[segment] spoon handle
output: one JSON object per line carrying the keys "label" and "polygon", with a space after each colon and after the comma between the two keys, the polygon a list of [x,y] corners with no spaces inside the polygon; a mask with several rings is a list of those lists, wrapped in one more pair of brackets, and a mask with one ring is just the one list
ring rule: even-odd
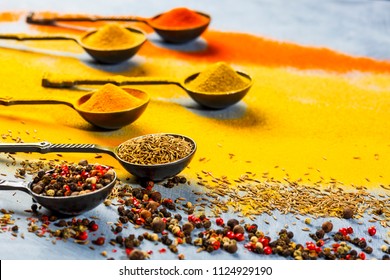
{"label": "spoon handle", "polygon": [[17,190],[25,192],[29,194],[30,194],[29,190],[24,186],[22,182],[18,182],[5,180],[0,180],[0,191],[5,190],[15,191]]}
{"label": "spoon handle", "polygon": [[42,80],[42,87],[61,88],[69,88],[78,85],[103,85],[109,83],[119,86],[130,85],[150,85],[173,84],[182,86],[180,82],[172,80],[168,78],[148,77],[133,77],[115,76],[107,78],[91,79],[76,79],[72,80],[62,79],[58,79],[54,77],[49,75],[45,75]]}
{"label": "spoon handle", "polygon": [[66,105],[71,107],[74,108],[74,105],[70,102],[58,100],[14,100],[11,98],[4,98],[0,97],[0,105],[8,106],[15,105],[35,105],[33,104],[40,105]]}
{"label": "spoon handle", "polygon": [[47,153],[75,152],[88,153],[106,153],[111,155],[115,157],[115,154],[113,150],[107,147],[104,147],[93,144],[52,144],[48,142],[39,142],[37,143],[0,143],[0,152],[7,152],[11,153],[22,152],[35,152],[44,154]]}
{"label": "spoon handle", "polygon": [[77,38],[69,36],[61,35],[37,35],[19,34],[0,34],[0,39],[8,39],[21,41],[28,40],[72,40],[77,42],[78,41]]}
{"label": "spoon handle", "polygon": [[58,21],[77,22],[88,21],[86,22],[109,21],[132,21],[148,23],[149,19],[137,16],[99,16],[95,15],[87,16],[74,16],[70,15],[66,16],[67,15],[61,16],[45,16],[41,17],[32,12],[27,16],[26,21],[27,23],[40,24],[53,24]]}

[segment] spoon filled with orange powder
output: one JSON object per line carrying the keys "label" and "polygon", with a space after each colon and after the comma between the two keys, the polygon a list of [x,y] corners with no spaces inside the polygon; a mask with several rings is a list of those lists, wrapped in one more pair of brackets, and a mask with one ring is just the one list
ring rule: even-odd
{"label": "spoon filled with orange powder", "polygon": [[33,105],[60,104],[69,106],[76,110],[82,118],[83,118],[94,126],[106,129],[118,129],[132,123],[140,117],[145,110],[150,100],[149,95],[145,92],[139,90],[128,88],[121,88],[112,84],[105,84],[100,88],[83,96],[73,103],[68,101],[58,100],[17,100],[0,98],[0,105]]}
{"label": "spoon filled with orange powder", "polygon": [[135,16],[114,16],[110,17],[98,16],[81,16],[73,15],[57,16],[55,15],[51,16],[47,14],[31,13],[28,15],[26,20],[28,23],[44,25],[56,25],[57,22],[69,21],[78,22],[86,21],[90,22],[103,21],[120,21],[141,22],[148,25],[150,27],[166,42],[180,44],[189,42],[199,37],[207,28],[212,18],[207,14],[189,9],[184,7],[178,7],[150,18]]}

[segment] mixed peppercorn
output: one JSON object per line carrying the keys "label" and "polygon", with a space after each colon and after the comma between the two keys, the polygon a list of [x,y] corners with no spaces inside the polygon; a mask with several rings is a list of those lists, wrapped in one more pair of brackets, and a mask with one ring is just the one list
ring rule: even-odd
{"label": "mixed peppercorn", "polygon": [[[220,250],[234,255],[242,248],[254,254],[263,255],[277,255],[288,259],[305,260],[327,259],[332,260],[340,259],[347,260],[365,259],[373,253],[373,249],[365,238],[356,236],[352,227],[339,228],[335,230],[332,221],[326,221],[313,232],[308,233],[308,239],[303,243],[297,243],[294,239],[294,233],[286,228],[279,230],[274,240],[269,234],[262,231],[256,223],[248,223],[232,218],[225,221],[222,217],[211,218],[200,212],[193,213],[190,202],[185,203],[186,207],[186,216],[182,216],[178,210],[181,199],[174,200],[169,198],[164,198],[161,193],[155,190],[153,182],[143,181],[138,188],[127,185],[121,185],[116,188],[117,221],[111,224],[111,230],[114,237],[92,235],[89,233],[98,231],[99,227],[95,220],[87,219],[58,219],[53,216],[40,215],[36,203],[32,207],[32,212],[40,217],[38,227],[38,220],[31,219],[28,230],[42,237],[48,234],[56,239],[74,239],[77,243],[85,245],[90,242],[95,246],[103,246],[107,243],[121,248],[129,259],[146,259],[154,252],[141,250],[144,240],[162,243],[166,248],[159,249],[160,254],[168,250],[177,255],[177,259],[185,259],[184,254],[180,253],[180,245],[185,244],[193,246],[197,252],[205,251],[209,253]],[[43,178],[48,174],[56,179],[60,178],[77,177],[87,184],[87,179],[97,175],[96,185],[100,183],[104,186],[109,180],[110,169],[79,163],[78,165],[60,166],[52,173],[38,174],[34,179],[35,183],[45,181],[50,183],[44,186],[49,186],[51,181]],[[168,187],[186,182],[185,177],[174,177],[161,184]],[[384,245],[380,248],[384,254],[382,260],[390,259],[390,248]],[[146,230],[137,236],[134,232],[127,234],[130,225],[135,228],[142,228]],[[370,226],[367,230],[368,239],[376,234],[376,226]],[[310,220],[306,219],[305,224],[313,226]],[[18,232],[17,226],[13,225],[12,230]],[[103,250],[102,255],[107,258],[107,252]],[[63,186],[70,183],[61,182]],[[7,218],[11,219],[11,215],[7,214]],[[51,223],[56,227],[52,230]],[[90,175],[85,177],[87,171]]]}
{"label": "mixed peppercorn", "polygon": [[109,167],[96,164],[91,166],[87,161],[83,160],[76,164],[64,164],[55,166],[53,170],[46,171],[40,170],[33,179],[31,190],[36,194],[53,197],[72,196],[86,194],[98,190],[111,183],[115,177],[114,171]]}

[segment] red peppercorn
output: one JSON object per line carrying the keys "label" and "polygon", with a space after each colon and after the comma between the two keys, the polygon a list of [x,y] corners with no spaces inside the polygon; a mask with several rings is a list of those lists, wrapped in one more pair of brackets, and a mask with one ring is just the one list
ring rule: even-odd
{"label": "red peppercorn", "polygon": [[358,256],[361,260],[365,260],[366,256],[362,251]]}
{"label": "red peppercorn", "polygon": [[312,242],[306,242],[306,246],[308,250],[316,250],[316,245]]}
{"label": "red peppercorn", "polygon": [[228,237],[230,239],[234,239],[235,237],[235,233],[234,235],[233,231],[229,231],[226,233],[226,237]]}
{"label": "red peppercorn", "polygon": [[216,223],[219,227],[220,226],[224,225],[224,220],[222,218],[218,218],[216,219]]}
{"label": "red peppercorn", "polygon": [[269,246],[265,246],[263,249],[263,251],[265,255],[269,255],[272,254],[272,248]]}
{"label": "red peppercorn", "polygon": [[88,238],[88,234],[87,231],[81,231],[83,232],[79,232],[76,237],[78,240],[85,240]]}
{"label": "red peppercorn", "polygon": [[97,231],[99,227],[98,224],[95,223],[93,224],[90,226],[89,225],[89,230],[92,231]]}
{"label": "red peppercorn", "polygon": [[99,245],[100,246],[104,244],[105,242],[105,238],[104,237],[100,237],[98,238],[92,242],[96,245]]}
{"label": "red peppercorn", "polygon": [[212,242],[212,245],[214,250],[218,250],[220,247],[220,242],[218,240],[214,240],[216,241]]}
{"label": "red peppercorn", "polygon": [[146,222],[145,221],[143,218],[139,217],[140,218],[137,218],[135,222],[136,222],[137,225],[142,225]]}
{"label": "red peppercorn", "polygon": [[263,247],[268,246],[269,242],[269,239],[262,237],[264,238],[260,238],[259,241],[261,244],[262,242]]}
{"label": "red peppercorn", "polygon": [[348,235],[348,233],[346,228],[341,228],[340,227],[339,232],[344,236]]}
{"label": "red peppercorn", "polygon": [[370,236],[374,236],[376,234],[376,230],[375,226],[372,226],[368,228],[368,233]]}
{"label": "red peppercorn", "polygon": [[346,229],[348,234],[352,234],[354,232],[352,227],[349,227]]}
{"label": "red peppercorn", "polygon": [[243,241],[245,238],[244,234],[240,233],[236,233],[234,237],[237,241]]}

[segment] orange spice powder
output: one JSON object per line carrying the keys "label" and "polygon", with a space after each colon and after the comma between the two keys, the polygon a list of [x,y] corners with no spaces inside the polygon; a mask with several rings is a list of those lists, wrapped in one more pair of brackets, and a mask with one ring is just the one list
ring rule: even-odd
{"label": "orange spice powder", "polygon": [[110,84],[106,84],[101,88],[94,93],[92,95],[86,102],[80,105],[80,109],[84,111],[91,112],[114,112],[121,111],[136,107],[142,103],[141,100],[133,96],[126,91],[117,86]]}
{"label": "orange spice powder", "polygon": [[249,34],[212,31],[209,30],[204,33],[203,37],[207,43],[207,47],[203,50],[187,52],[174,50],[155,46],[150,43],[145,44],[139,54],[147,56],[162,57],[166,57],[171,56],[188,61],[209,62],[225,61],[229,63],[243,63],[275,67],[292,67],[303,70],[314,69],[318,69],[343,73],[356,70],[365,72],[390,73],[390,62],[386,61],[381,61],[364,57],[356,57],[348,55],[325,48],[307,47],[296,44],[272,40]]}
{"label": "orange spice powder", "polygon": [[210,21],[208,18],[196,12],[184,7],[179,7],[181,8],[176,8],[169,11],[161,15],[151,21],[152,25],[162,29],[182,29],[193,28],[201,26],[206,24]]}

